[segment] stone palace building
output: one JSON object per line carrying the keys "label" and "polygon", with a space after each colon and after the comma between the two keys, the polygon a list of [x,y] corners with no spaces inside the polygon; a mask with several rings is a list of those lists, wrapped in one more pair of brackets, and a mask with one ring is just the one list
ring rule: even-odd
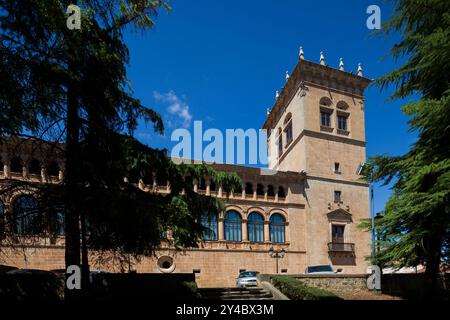
{"label": "stone palace building", "polygon": [[[244,183],[241,193],[234,193],[227,197],[206,178],[205,182],[195,187],[198,192],[225,199],[226,207],[221,215],[204,223],[213,231],[199,243],[199,247],[179,252],[169,248],[160,251],[156,257],[144,259],[133,267],[137,272],[166,272],[195,273],[199,287],[234,286],[238,272],[245,270],[264,273],[303,274],[307,265],[330,264],[342,273],[365,273],[368,265],[366,258],[370,253],[370,234],[357,228],[360,219],[369,218],[369,187],[362,180],[357,170],[366,158],[366,148],[364,118],[364,90],[371,81],[363,76],[359,65],[357,74],[344,71],[342,60],[338,69],[326,65],[322,54],[320,64],[305,60],[301,50],[297,64],[290,76],[286,75],[286,83],[268,114],[263,127],[269,131],[269,145],[276,145],[277,156],[268,166],[278,170],[275,175],[263,175],[259,168],[223,164],[214,166],[218,170],[237,172]],[[0,179],[24,179],[34,183],[57,183],[64,179],[63,165],[59,160],[31,150],[11,150],[4,144],[0,152]],[[2,244],[0,251],[0,264],[22,268],[52,270],[64,270],[64,247],[61,239],[44,239],[37,244],[15,248],[13,244]],[[11,194],[6,191],[0,193],[0,220],[5,222],[24,208],[39,204],[31,188]],[[140,186],[152,192],[167,192],[167,186]],[[25,222],[14,227],[17,233],[26,232]],[[107,266],[92,266],[93,269],[107,269]],[[8,188],[4,183],[0,188]]]}

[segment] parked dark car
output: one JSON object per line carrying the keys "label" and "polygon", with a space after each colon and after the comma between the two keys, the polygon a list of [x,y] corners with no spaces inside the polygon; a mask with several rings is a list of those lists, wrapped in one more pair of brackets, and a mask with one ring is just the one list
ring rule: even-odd
{"label": "parked dark car", "polygon": [[313,266],[308,266],[305,271],[305,274],[334,274],[338,272],[334,271],[331,265],[315,265]]}

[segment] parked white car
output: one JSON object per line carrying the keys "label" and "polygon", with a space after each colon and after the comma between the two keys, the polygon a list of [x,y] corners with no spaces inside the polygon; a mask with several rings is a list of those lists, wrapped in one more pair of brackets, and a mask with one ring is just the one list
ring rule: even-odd
{"label": "parked white car", "polygon": [[237,287],[242,288],[249,287],[253,287],[257,286],[257,278],[258,272],[254,271],[243,271],[245,272],[240,272],[236,282]]}

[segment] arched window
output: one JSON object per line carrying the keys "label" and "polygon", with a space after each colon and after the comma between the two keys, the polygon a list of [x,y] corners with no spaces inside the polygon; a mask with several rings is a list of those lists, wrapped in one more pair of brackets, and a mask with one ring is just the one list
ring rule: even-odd
{"label": "arched window", "polygon": [[224,223],[225,239],[225,240],[230,241],[242,241],[242,235],[241,220],[242,222],[241,216],[238,212],[234,211],[228,211],[225,215]]}
{"label": "arched window", "polygon": [[204,240],[210,241],[214,240],[218,240],[218,222],[217,215],[213,215],[203,214],[201,218],[201,224],[206,230],[203,231],[202,238]]}
{"label": "arched window", "polygon": [[211,178],[210,183],[210,191],[216,191],[217,187],[216,182],[215,184],[214,178]]}
{"label": "arched window", "polygon": [[321,106],[330,107],[332,106],[332,100],[330,98],[326,97],[322,97],[319,102],[320,107]]}
{"label": "arched window", "polygon": [[55,161],[50,161],[47,166],[46,170],[48,175],[51,176],[58,176],[59,174],[59,166],[57,162]]}
{"label": "arched window", "polygon": [[286,145],[287,145],[291,143],[293,139],[292,122],[292,116],[289,112],[284,121],[284,129],[286,136]]}
{"label": "arched window", "polygon": [[263,185],[258,183],[257,186],[257,195],[259,195],[263,196],[264,194],[264,187]]}
{"label": "arched window", "polygon": [[283,151],[283,139],[282,130],[280,127],[278,130],[278,156],[280,157],[282,155]]}
{"label": "arched window", "polygon": [[279,214],[273,214],[270,218],[269,226],[270,232],[270,238],[271,242],[276,243],[284,243],[285,241],[285,221],[283,216]]}
{"label": "arched window", "polygon": [[273,197],[275,196],[275,193],[273,185],[268,185],[268,192],[267,190],[268,196]]}
{"label": "arched window", "polygon": [[5,220],[4,205],[2,201],[0,201],[0,237],[2,236],[5,230]]}
{"label": "arched window", "polygon": [[284,186],[279,186],[278,191],[278,197],[281,198],[285,198],[286,194],[285,195],[285,191],[283,187]]}
{"label": "arched window", "polygon": [[40,175],[41,167],[39,160],[38,160],[34,158],[30,160],[29,167],[29,173],[32,174],[36,175]]}
{"label": "arched window", "polygon": [[15,222],[15,233],[24,235],[35,234],[42,232],[43,228],[43,222],[42,215],[39,209],[39,204],[37,200],[31,196],[26,195],[22,196],[18,196],[13,203],[13,214]]}
{"label": "arched window", "polygon": [[22,165],[22,161],[19,157],[15,157],[11,160],[11,164],[10,171],[14,173],[22,173],[23,169]]}
{"label": "arched window", "polygon": [[252,195],[253,193],[253,187],[252,183],[248,182],[247,181],[245,188],[245,193],[248,195]]}
{"label": "arched window", "polygon": [[248,231],[248,240],[251,242],[263,242],[264,240],[264,220],[263,216],[258,213],[254,212],[252,212],[248,217],[247,227]]}
{"label": "arched window", "polygon": [[206,182],[205,178],[202,177],[200,180],[200,182],[198,188],[200,190],[206,190]]}
{"label": "arched window", "polygon": [[343,110],[345,110],[349,108],[349,107],[347,103],[343,101],[339,101],[336,105],[337,108]]}
{"label": "arched window", "polygon": [[64,214],[63,210],[58,208],[59,209],[54,210],[50,215],[50,230],[52,234],[57,235],[64,235],[64,222]]}

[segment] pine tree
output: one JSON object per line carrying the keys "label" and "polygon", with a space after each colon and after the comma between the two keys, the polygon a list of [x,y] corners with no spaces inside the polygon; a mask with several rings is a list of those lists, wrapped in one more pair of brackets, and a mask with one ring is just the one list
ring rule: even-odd
{"label": "pine tree", "polygon": [[402,33],[402,40],[391,48],[391,53],[396,59],[406,57],[406,62],[397,69],[377,80],[377,84],[383,88],[391,84],[397,86],[392,98],[404,98],[417,93],[421,99],[406,104],[403,108],[403,112],[410,117],[409,124],[411,131],[417,132],[418,138],[407,153],[401,156],[392,156],[382,155],[371,158],[364,173],[370,182],[383,181],[385,185],[393,182],[393,191],[376,224],[377,233],[383,235],[376,245],[382,248],[376,253],[376,262],[381,265],[410,266],[425,265],[430,288],[435,288],[440,265],[449,263],[450,211],[450,81],[450,2],[434,0],[400,0],[396,2],[396,14],[384,26],[385,32],[396,31]]}
{"label": "pine tree", "polygon": [[[123,30],[128,27],[143,30],[151,28],[159,10],[170,7],[164,0],[94,1],[79,1],[78,5],[82,8],[81,30],[69,30],[66,25],[66,8],[77,1],[41,0],[26,0],[20,1],[0,0],[0,74],[2,81],[0,88],[0,137],[19,136],[39,141],[53,141],[65,149],[65,177],[63,185],[41,187],[42,199],[51,199],[53,206],[63,208],[65,216],[65,241],[66,265],[82,265],[83,283],[87,284],[89,270],[87,248],[136,257],[153,254],[164,240],[177,248],[197,246],[198,239],[205,230],[200,223],[201,214],[216,214],[222,210],[222,203],[216,198],[199,195],[193,191],[193,182],[208,174],[227,192],[241,185],[238,175],[216,172],[206,165],[176,165],[169,159],[164,150],[155,150],[140,143],[132,136],[139,120],[152,123],[156,132],[162,133],[164,129],[160,115],[144,106],[134,97],[126,75],[126,65],[129,60],[129,52],[123,40]],[[151,181],[154,174],[161,181],[169,181],[170,193],[164,196],[141,190],[136,180]],[[169,229],[172,237],[166,236]]]}

